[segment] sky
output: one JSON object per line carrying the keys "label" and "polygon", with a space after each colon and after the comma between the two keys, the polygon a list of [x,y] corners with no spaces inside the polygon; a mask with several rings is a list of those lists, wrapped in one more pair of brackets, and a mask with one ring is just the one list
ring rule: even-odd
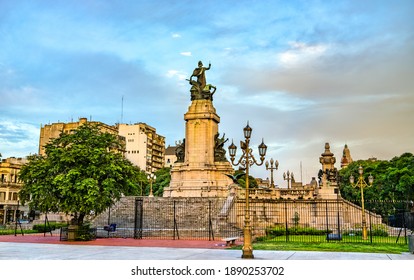
{"label": "sky", "polygon": [[[405,152],[414,152],[414,1],[407,0],[379,1],[361,0],[350,1],[242,1],[211,0],[207,1],[137,0],[111,1],[107,0],[31,1],[0,0],[0,152],[3,157],[24,157],[38,152],[40,126],[51,123],[76,121],[81,117],[110,124],[143,122],[156,128],[158,134],[165,136],[167,145],[172,145],[185,137],[184,115],[191,104],[188,79],[200,59],[206,67],[210,61],[211,69],[206,72],[207,82],[217,87],[213,103],[220,118],[219,131],[238,146],[247,122],[253,129],[251,143],[257,158],[257,147],[263,139],[268,148],[266,160],[272,158],[280,163],[275,175],[275,185],[286,186],[282,174],[288,170],[294,173],[296,181],[308,183],[321,167],[319,158],[326,142],[330,143],[339,170],[343,147],[347,144],[354,160],[376,157],[381,160],[388,160]],[[252,176],[265,178],[271,175],[263,166],[252,168]]]}

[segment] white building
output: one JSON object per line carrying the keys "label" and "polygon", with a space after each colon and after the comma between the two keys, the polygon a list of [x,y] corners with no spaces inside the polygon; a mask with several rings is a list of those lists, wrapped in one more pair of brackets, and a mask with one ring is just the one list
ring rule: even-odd
{"label": "white building", "polygon": [[144,171],[148,173],[154,172],[164,167],[165,151],[165,137],[160,135],[156,134],[156,129],[144,123],[138,123],[134,124],[118,124],[118,135],[125,137],[126,147],[125,155],[127,159]]}

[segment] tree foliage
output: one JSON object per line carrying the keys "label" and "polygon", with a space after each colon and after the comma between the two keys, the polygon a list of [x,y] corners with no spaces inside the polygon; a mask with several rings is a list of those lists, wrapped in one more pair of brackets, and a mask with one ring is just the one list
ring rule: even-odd
{"label": "tree foliage", "polygon": [[62,212],[73,215],[75,222],[82,225],[85,216],[99,214],[110,206],[123,195],[139,195],[143,176],[141,171],[125,158],[119,151],[122,147],[120,142],[115,135],[101,131],[97,125],[85,124],[68,133],[61,133],[60,137],[54,139],[45,146],[45,156],[36,155],[29,157],[29,163],[20,170],[20,178],[24,184],[19,194],[22,204],[28,203],[31,208],[46,212]]}
{"label": "tree foliage", "polygon": [[[256,178],[250,175],[249,176],[249,188],[257,188],[258,186],[258,182],[257,184]],[[245,176],[241,176],[237,181],[239,185],[243,188],[246,188],[246,176],[244,175]],[[243,170],[236,170],[234,174],[236,177],[236,175],[241,173],[245,173],[245,171]]]}
{"label": "tree foliage", "polygon": [[[170,168],[168,167],[164,167],[164,168],[157,170],[154,174],[156,175],[156,179],[153,183],[153,195],[156,196],[163,196],[163,194],[164,188],[169,186],[171,178],[170,172]],[[148,180],[145,190],[145,195],[148,195],[150,191],[150,183]]]}
{"label": "tree foliage", "polygon": [[360,160],[352,163],[347,167],[340,170],[340,188],[342,197],[348,200],[360,200],[360,192],[359,188],[353,187],[349,182],[349,178],[352,174],[355,178],[355,182],[359,176],[358,171],[358,167],[363,166],[365,180],[368,184],[368,176],[371,174],[374,178],[373,185],[368,187],[364,188],[364,200],[414,200],[414,155],[410,153],[405,153],[398,157],[395,157],[389,161],[381,160]]}

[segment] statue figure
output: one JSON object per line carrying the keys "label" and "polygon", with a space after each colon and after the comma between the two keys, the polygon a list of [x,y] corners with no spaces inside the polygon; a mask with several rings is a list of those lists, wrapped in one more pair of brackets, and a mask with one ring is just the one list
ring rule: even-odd
{"label": "statue figure", "polygon": [[[205,71],[210,69],[211,67],[211,63],[209,63],[209,67],[203,67],[203,64],[200,60],[198,63],[198,68],[195,68],[192,75],[191,75],[189,79],[187,79],[192,86],[190,90],[191,94],[191,100],[196,100],[203,99],[212,100],[212,96],[216,90],[216,87],[210,84],[207,84],[206,81]],[[197,79],[196,81],[191,78],[196,77]],[[212,89],[213,91],[210,90]]]}
{"label": "statue figure", "polygon": [[177,158],[176,162],[184,162],[185,154],[185,137],[181,143],[181,140],[175,151],[176,156]]}
{"label": "statue figure", "polygon": [[203,91],[206,85],[206,80],[205,71],[210,69],[211,67],[211,63],[209,63],[209,68],[203,67],[203,64],[200,60],[198,63],[198,68],[195,68],[192,75],[191,74],[190,80],[191,82],[192,77],[197,77],[197,83],[200,89]]}
{"label": "statue figure", "polygon": [[319,183],[319,185],[322,185],[322,178],[325,173],[326,175],[326,181],[329,182],[334,183],[332,182],[337,182],[339,174],[339,173],[336,167],[332,169],[327,169],[324,171],[320,169],[318,173]]}
{"label": "statue figure", "polygon": [[322,178],[324,173],[322,169],[320,169],[318,173],[319,185],[322,185]]}
{"label": "statue figure", "polygon": [[214,137],[215,141],[214,154],[214,161],[218,162],[227,161],[228,161],[226,157],[225,156],[226,151],[224,148],[224,144],[228,141],[228,137],[226,140],[225,138],[225,134],[223,134],[223,137],[219,138],[219,133],[217,133]]}
{"label": "statue figure", "polygon": [[329,171],[328,180],[331,182],[337,182],[337,181],[339,174],[337,168],[334,168]]}

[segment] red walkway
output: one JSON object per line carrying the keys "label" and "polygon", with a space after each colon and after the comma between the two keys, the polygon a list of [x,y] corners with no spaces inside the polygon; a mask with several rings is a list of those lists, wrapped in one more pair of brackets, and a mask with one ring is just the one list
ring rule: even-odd
{"label": "red walkway", "polygon": [[[45,236],[37,234],[35,235],[25,234],[24,236],[20,235],[15,236],[13,235],[0,235],[0,242],[36,243],[55,244],[80,245],[103,246],[124,246],[147,247],[161,247],[184,248],[194,248],[217,249],[221,249],[228,248],[225,241],[219,240],[214,240],[210,241],[206,240],[181,240],[151,239],[116,238],[101,238],[91,241],[78,241],[74,242],[66,241],[60,241],[58,236],[50,236],[50,234]],[[236,244],[243,244],[240,242],[236,242]]]}

